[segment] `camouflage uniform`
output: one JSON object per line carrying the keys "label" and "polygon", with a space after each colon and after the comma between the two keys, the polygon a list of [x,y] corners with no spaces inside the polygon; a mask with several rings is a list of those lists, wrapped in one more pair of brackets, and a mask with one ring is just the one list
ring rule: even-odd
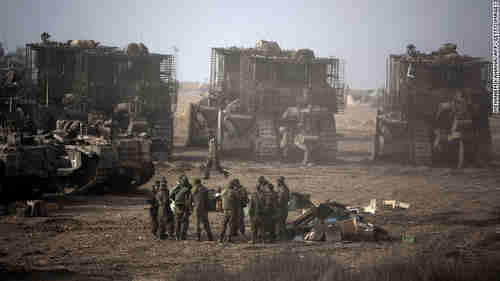
{"label": "camouflage uniform", "polygon": [[181,176],[180,180],[170,196],[171,199],[174,199],[175,205],[176,236],[176,240],[185,240],[187,235],[187,231],[189,226],[189,217],[191,213],[192,206],[191,191],[191,186],[186,176]]}
{"label": "camouflage uniform", "polygon": [[259,239],[259,234],[262,234],[262,219],[259,215],[259,209],[261,202],[258,191],[253,193],[251,194],[249,204],[249,216],[251,224],[252,235],[251,240],[252,238],[251,243],[256,243]]}
{"label": "camouflage uniform", "polygon": [[276,212],[279,207],[278,202],[278,194],[274,191],[274,187],[270,182],[267,186],[267,190],[263,190],[261,195],[262,201],[262,207],[259,211],[258,215],[262,218],[263,227],[265,232],[269,233],[271,240],[275,241],[276,237],[276,223],[278,218]]}
{"label": "camouflage uniform", "polygon": [[208,217],[208,189],[202,185],[200,180],[198,178],[195,182],[195,186],[192,193],[193,202],[195,215],[196,215],[196,229],[198,241],[201,241],[201,225],[202,223],[209,240],[213,242],[213,236],[212,234]]}
{"label": "camouflage uniform", "polygon": [[231,231],[232,230],[234,236],[236,236],[238,231],[242,234],[240,235],[245,235],[245,217],[244,208],[247,207],[247,206],[249,202],[248,193],[245,187],[238,183],[235,189],[238,195],[238,203],[239,207],[237,217],[238,215],[238,223],[233,226],[232,225]]}
{"label": "camouflage uniform", "polygon": [[222,205],[224,213],[224,218],[223,227],[222,231],[220,235],[219,242],[223,242],[226,237],[226,230],[230,230],[227,239],[228,242],[231,242],[232,234],[231,228],[228,229],[228,224],[235,225],[239,219],[236,215],[239,208],[237,191],[235,189],[236,183],[234,179],[229,185],[222,193]]}
{"label": "camouflage uniform", "polygon": [[209,138],[209,147],[207,163],[206,162],[204,173],[204,179],[209,179],[210,175],[210,171],[214,165],[216,170],[220,173],[225,175],[227,178],[227,172],[224,171],[221,166],[219,160],[217,153],[217,144],[215,136],[211,135]]}
{"label": "camouflage uniform", "polygon": [[158,203],[159,207],[157,219],[158,219],[158,227],[159,225],[158,234],[159,239],[165,239],[166,233],[165,233],[168,229],[168,235],[173,238],[174,232],[174,219],[172,211],[170,207],[169,191],[167,186],[167,182],[165,180],[161,185],[160,191],[156,195],[156,200]]}
{"label": "camouflage uniform", "polygon": [[263,202],[262,194],[263,190],[265,190],[268,183],[266,179],[261,175],[258,180],[258,183],[256,187],[256,192],[252,193],[250,197],[249,206],[249,216],[251,224],[252,234],[252,243],[256,243],[260,239],[263,234],[263,224],[264,220],[262,212],[263,210],[262,202]]}
{"label": "camouflage uniform", "polygon": [[277,189],[278,195],[279,207],[277,211],[278,215],[278,219],[277,223],[278,227],[278,232],[281,239],[285,239],[287,234],[286,226],[286,222],[288,215],[288,203],[290,195],[290,193],[289,189],[285,183],[284,181],[284,177],[281,176],[278,181],[278,191]]}
{"label": "camouflage uniform", "polygon": [[158,227],[158,211],[159,207],[158,202],[156,199],[156,195],[158,191],[160,183],[160,181],[156,181],[154,185],[152,187],[152,195],[148,202],[150,205],[149,212],[151,224],[151,230],[154,237],[158,236],[157,235]]}

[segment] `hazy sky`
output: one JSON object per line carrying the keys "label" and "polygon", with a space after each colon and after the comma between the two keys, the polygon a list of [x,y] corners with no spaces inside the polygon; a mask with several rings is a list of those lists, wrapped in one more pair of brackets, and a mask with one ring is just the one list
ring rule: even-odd
{"label": "hazy sky", "polygon": [[10,50],[27,42],[40,42],[40,34],[47,30],[52,36],[52,40],[63,41],[74,39],[93,39],[105,45],[123,46],[132,41],[143,41],[152,52],[171,53],[174,45],[179,48],[179,75],[181,80],[200,81],[208,77],[210,47],[253,46],[258,39],[277,41],[285,49],[312,48],[317,56],[336,56],[347,60],[346,79],[352,88],[373,88],[384,84],[385,58],[392,53],[402,53],[408,43],[414,43],[418,49],[427,52],[438,48],[444,42],[456,42],[460,53],[491,59],[491,0],[371,0],[285,1],[267,0],[226,1],[152,0],[147,1],[105,0],[24,0],[3,0],[0,9],[0,40],[6,42]]}

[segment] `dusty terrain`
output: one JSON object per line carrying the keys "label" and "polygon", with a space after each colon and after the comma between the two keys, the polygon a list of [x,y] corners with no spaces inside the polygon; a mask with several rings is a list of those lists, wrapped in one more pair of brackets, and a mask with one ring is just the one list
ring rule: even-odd
{"label": "dusty terrain", "polygon": [[[195,242],[193,222],[187,241],[154,241],[150,234],[146,199],[150,187],[150,183],[133,190],[125,190],[102,196],[77,197],[58,199],[64,209],[52,213],[47,218],[17,218],[13,216],[0,217],[0,280],[162,280],[174,278],[174,274],[185,265],[201,263],[220,263],[229,269],[236,270],[247,263],[250,257],[270,254],[289,247],[298,252],[312,251],[335,256],[340,262],[354,266],[375,261],[389,255],[410,255],[417,251],[442,249],[452,256],[464,251],[472,255],[485,254],[500,250],[500,174],[497,168],[456,170],[441,168],[411,167],[393,163],[369,162],[371,136],[374,129],[375,110],[369,106],[359,105],[348,109],[345,115],[336,117],[340,136],[338,161],[329,165],[319,165],[306,168],[293,164],[261,163],[233,158],[222,162],[244,185],[253,191],[258,176],[263,175],[275,181],[279,175],[285,176],[292,191],[310,193],[313,199],[319,201],[330,199],[346,204],[367,205],[370,199],[397,199],[411,204],[410,209],[405,211],[385,210],[367,218],[388,231],[396,240],[391,242],[321,243],[282,242],[275,244],[250,245],[242,237],[233,244],[219,244],[215,242]],[[200,176],[199,165],[203,162],[205,151],[176,147],[172,163],[158,163],[157,174],[166,175],[171,185],[179,173],[184,172],[190,177]],[[186,100],[196,100],[196,93],[181,96],[175,134],[181,135]],[[221,229],[222,214],[210,213],[212,227],[217,236]],[[228,181],[216,173],[206,184],[211,188],[224,185]],[[410,244],[399,241],[404,230],[416,235],[416,243]],[[182,143],[182,135],[176,140]]]}

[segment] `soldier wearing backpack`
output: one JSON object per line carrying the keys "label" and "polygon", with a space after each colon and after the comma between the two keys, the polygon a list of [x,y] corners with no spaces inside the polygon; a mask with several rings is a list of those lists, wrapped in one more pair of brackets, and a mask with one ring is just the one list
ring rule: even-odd
{"label": "soldier wearing backpack", "polygon": [[176,240],[186,240],[187,232],[189,225],[189,219],[192,210],[191,185],[185,175],[183,175],[179,178],[179,182],[172,192],[170,196],[174,201],[174,209],[176,225]]}
{"label": "soldier wearing backpack", "polygon": [[[239,182],[237,179],[231,181],[229,185],[222,193],[222,206],[224,214],[224,219],[222,233],[221,231],[219,242],[223,243],[226,238],[228,239],[225,241],[232,242],[232,233],[230,226],[228,230],[228,224],[235,225],[240,218],[236,216],[238,212],[239,208],[238,195],[235,189]],[[226,234],[226,229],[229,233],[227,238]]]}
{"label": "soldier wearing backpack", "polygon": [[213,241],[213,236],[210,227],[208,216],[208,208],[209,202],[208,193],[208,189],[202,184],[200,179],[195,179],[195,186],[192,193],[194,209],[195,213],[196,221],[196,227],[197,237],[198,241],[201,241],[201,225],[203,225],[209,241]]}
{"label": "soldier wearing backpack", "polygon": [[273,184],[269,183],[267,185],[268,188],[263,190],[261,195],[262,201],[262,208],[259,213],[263,224],[263,228],[265,233],[269,233],[270,239],[271,241],[275,241],[276,237],[276,228],[278,217],[277,211],[279,206],[278,194],[274,190]]}
{"label": "soldier wearing backpack", "polygon": [[245,187],[242,186],[238,180],[237,184],[236,189],[235,189],[238,195],[238,203],[239,207],[238,212],[238,223],[232,227],[232,231],[234,236],[236,236],[238,231],[239,231],[241,235],[245,236],[245,217],[244,208],[247,207],[247,206],[249,202],[248,193]]}
{"label": "soldier wearing backpack", "polygon": [[251,225],[252,234],[250,243],[254,244],[258,242],[262,237],[264,233],[264,208],[263,203],[264,201],[263,196],[263,192],[266,190],[269,183],[263,175],[258,178],[258,182],[256,186],[256,191],[251,194],[248,207],[249,211],[249,217]]}
{"label": "soldier wearing backpack", "polygon": [[278,220],[277,222],[280,239],[284,239],[287,238],[286,222],[288,215],[288,204],[290,195],[290,191],[288,187],[285,183],[285,178],[282,175],[277,181],[278,194],[279,202],[279,208],[277,211]]}

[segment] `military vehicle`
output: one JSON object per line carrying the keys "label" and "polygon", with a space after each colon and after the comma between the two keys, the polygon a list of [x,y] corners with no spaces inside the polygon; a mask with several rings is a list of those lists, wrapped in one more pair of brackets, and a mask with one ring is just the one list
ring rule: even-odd
{"label": "military vehicle", "polygon": [[[257,41],[256,48],[212,48],[210,71],[209,96],[199,103],[190,105],[187,145],[203,145],[207,143],[207,134],[211,131],[217,135],[220,152],[226,154],[237,151],[253,154],[258,159],[274,159],[281,155],[282,150],[298,151],[303,150],[311,158],[318,160],[334,160],[336,156],[337,146],[335,118],[334,114],[342,112],[345,105],[343,76],[344,72],[343,59],[315,57],[313,51],[308,49],[292,50],[282,50],[275,41]],[[284,158],[293,161],[293,153],[287,153]]]}
{"label": "military vehicle", "polygon": [[[39,125],[47,130],[55,130],[57,121],[66,121],[66,126],[61,134],[62,140],[67,136],[66,145],[76,145],[79,151],[91,152],[98,155],[100,160],[96,165],[97,169],[89,181],[106,182],[113,176],[119,175],[146,180],[148,175],[152,175],[152,155],[159,154],[164,158],[171,154],[173,139],[173,113],[177,97],[177,82],[175,76],[175,56],[151,53],[143,44],[131,43],[124,49],[116,47],[103,46],[92,40],[70,40],[64,43],[47,40],[50,36],[45,35],[40,43],[26,44],[26,59],[28,82],[32,89],[32,96],[47,108],[38,117]],[[127,111],[125,115],[128,130],[121,130],[122,112],[115,110],[125,103],[139,105],[136,100],[140,101],[141,111]],[[77,131],[77,120],[81,129]],[[136,153],[145,154],[139,157]],[[69,150],[75,149],[69,146]]]}
{"label": "military vehicle", "polygon": [[477,162],[487,162],[491,140],[488,116],[490,98],[486,88],[487,80],[484,69],[488,67],[488,62],[478,58],[458,54],[455,44],[446,43],[439,50],[428,54],[418,52],[412,44],[408,45],[406,54],[390,56],[387,61],[387,76],[382,109],[378,111],[373,153],[374,158],[396,157],[417,165],[446,164],[461,167],[466,163]]}

